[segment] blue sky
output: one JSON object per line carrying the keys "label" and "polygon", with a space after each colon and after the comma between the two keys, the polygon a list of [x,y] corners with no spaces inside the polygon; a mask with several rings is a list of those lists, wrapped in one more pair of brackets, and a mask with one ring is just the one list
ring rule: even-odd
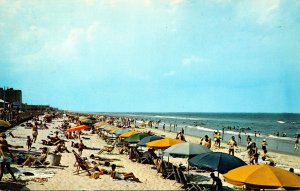
{"label": "blue sky", "polygon": [[298,0],[252,0],[246,1],[224,0],[197,1],[177,0],[152,1],[148,0],[136,0],[118,1],[114,0],[50,1],[29,0],[25,1],[0,0],[0,64],[1,70],[0,87],[12,87],[23,90],[23,101],[29,104],[47,104],[64,109],[80,111],[161,112],[300,112],[300,4]]}

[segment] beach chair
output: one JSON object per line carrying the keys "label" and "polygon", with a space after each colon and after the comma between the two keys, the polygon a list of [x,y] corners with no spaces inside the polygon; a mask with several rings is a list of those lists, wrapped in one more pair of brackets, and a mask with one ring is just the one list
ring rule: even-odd
{"label": "beach chair", "polygon": [[82,171],[86,171],[90,177],[91,174],[89,170],[90,170],[93,168],[89,166],[86,162],[87,161],[84,161],[73,149],[72,151],[75,157],[76,161],[75,163],[76,169],[77,174],[79,174],[80,168]]}
{"label": "beach chair", "polygon": [[173,165],[174,164],[170,163],[169,164],[162,160],[161,166],[162,170],[161,169],[162,175],[165,179],[171,179],[173,180],[174,178]]}
{"label": "beach chair", "polygon": [[204,190],[201,186],[194,183],[191,183],[183,172],[178,167],[177,169],[177,173],[179,177],[180,181],[181,185],[182,184],[181,188],[185,189],[187,191],[200,191]]}
{"label": "beach chair", "polygon": [[180,183],[180,178],[178,172],[178,167],[174,165],[173,166],[173,171],[175,179],[177,183]]}

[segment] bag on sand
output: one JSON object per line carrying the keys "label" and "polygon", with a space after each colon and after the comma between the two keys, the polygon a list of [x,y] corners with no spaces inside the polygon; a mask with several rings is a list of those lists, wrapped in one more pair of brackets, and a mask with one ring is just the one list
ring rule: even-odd
{"label": "bag on sand", "polygon": [[91,175],[90,176],[91,179],[98,179],[100,174],[98,173],[100,172],[96,172]]}

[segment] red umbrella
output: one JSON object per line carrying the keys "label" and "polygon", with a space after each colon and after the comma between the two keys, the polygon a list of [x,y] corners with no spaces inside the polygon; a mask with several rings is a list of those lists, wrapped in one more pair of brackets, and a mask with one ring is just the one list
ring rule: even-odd
{"label": "red umbrella", "polygon": [[67,132],[71,132],[83,130],[89,128],[89,126],[85,125],[78,125],[80,126],[76,126],[71,128],[67,130]]}

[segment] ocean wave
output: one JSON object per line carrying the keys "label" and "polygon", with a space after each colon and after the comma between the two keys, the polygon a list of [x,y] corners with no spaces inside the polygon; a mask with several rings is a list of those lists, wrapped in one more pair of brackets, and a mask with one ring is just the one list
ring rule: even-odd
{"label": "ocean wave", "polygon": [[268,135],[269,138],[276,139],[284,140],[293,141],[293,138],[289,137],[281,137],[274,135]]}
{"label": "ocean wave", "polygon": [[279,120],[278,122],[277,120],[277,123],[284,124],[287,122]]}
{"label": "ocean wave", "polygon": [[195,126],[197,127],[193,126],[188,126],[191,128],[196,128],[196,129],[210,132],[214,132],[217,131],[217,130],[209,128],[202,127],[200,126]]}
{"label": "ocean wave", "polygon": [[152,117],[160,118],[173,119],[191,120],[204,120],[201,118],[196,118],[188,117],[184,117],[170,116],[164,116],[156,115]]}

